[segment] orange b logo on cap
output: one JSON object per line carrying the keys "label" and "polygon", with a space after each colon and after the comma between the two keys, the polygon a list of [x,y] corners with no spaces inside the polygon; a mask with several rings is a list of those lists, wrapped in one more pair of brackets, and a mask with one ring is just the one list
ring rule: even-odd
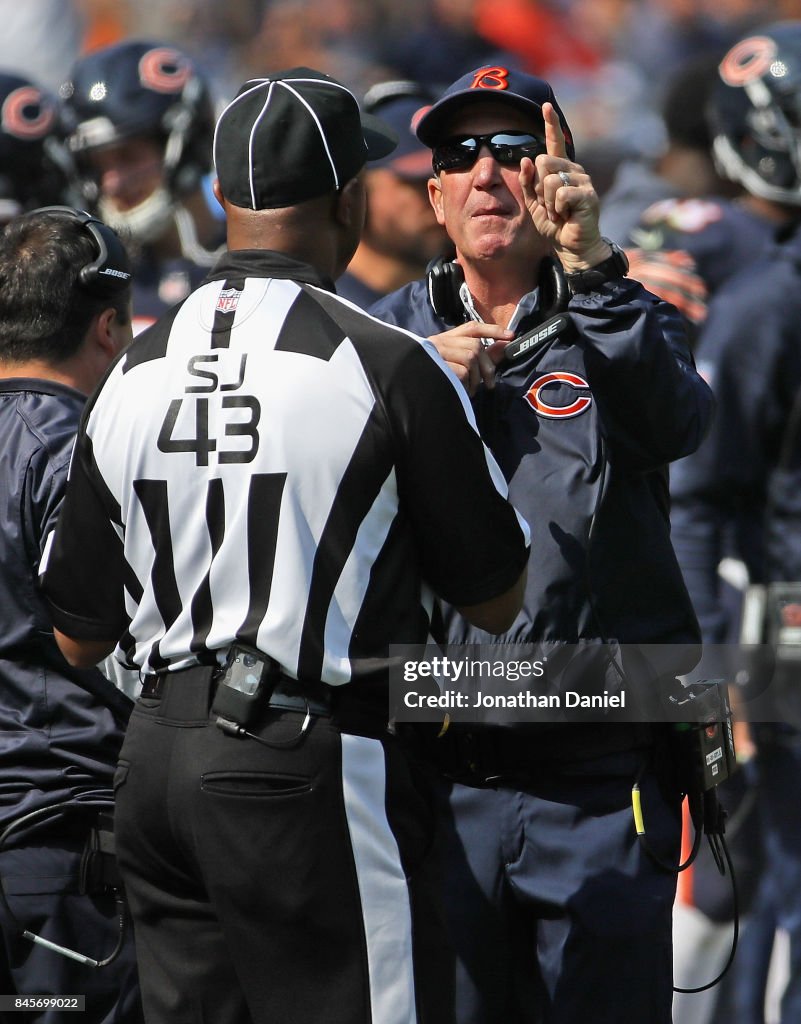
{"label": "orange b logo on cap", "polygon": [[483,68],[476,72],[470,87],[471,89],[480,88],[500,90],[504,90],[508,89],[508,77],[509,73],[508,69],[501,67],[491,67],[489,68]]}

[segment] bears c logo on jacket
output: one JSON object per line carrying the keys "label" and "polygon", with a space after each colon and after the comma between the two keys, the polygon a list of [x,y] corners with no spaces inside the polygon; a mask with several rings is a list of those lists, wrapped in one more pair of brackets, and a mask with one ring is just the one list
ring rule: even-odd
{"label": "bears c logo on jacket", "polygon": [[587,381],[579,375],[565,371],[554,371],[542,375],[535,380],[523,398],[538,415],[548,418],[561,419],[574,417],[584,412],[592,404],[592,397],[588,395],[577,396],[573,402],[566,405],[552,405],[547,402],[544,394],[545,390],[549,385],[560,384],[566,384],[575,389],[590,389]]}

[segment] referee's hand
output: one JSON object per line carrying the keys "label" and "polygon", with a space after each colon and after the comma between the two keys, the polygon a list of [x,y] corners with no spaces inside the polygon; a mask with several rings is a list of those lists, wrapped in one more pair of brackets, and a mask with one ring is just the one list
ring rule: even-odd
{"label": "referee's hand", "polygon": [[514,336],[512,331],[494,325],[476,321],[470,321],[430,338],[439,353],[462,383],[470,396],[474,395],[482,381],[489,389],[495,386],[495,368],[502,358],[504,349]]}

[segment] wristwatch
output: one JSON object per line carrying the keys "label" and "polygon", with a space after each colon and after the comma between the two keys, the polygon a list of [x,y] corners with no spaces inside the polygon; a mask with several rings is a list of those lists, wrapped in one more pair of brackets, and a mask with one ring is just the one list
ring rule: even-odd
{"label": "wristwatch", "polygon": [[565,276],[572,294],[589,292],[610,281],[617,280],[626,276],[629,269],[629,262],[623,250],[614,242],[604,236],[603,240],[610,246],[612,251],[611,255],[600,263],[588,269],[572,273],[567,272]]}

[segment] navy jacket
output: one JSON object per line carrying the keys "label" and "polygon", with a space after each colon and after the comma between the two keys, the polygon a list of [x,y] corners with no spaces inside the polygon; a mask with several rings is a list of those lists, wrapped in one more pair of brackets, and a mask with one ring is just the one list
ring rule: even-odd
{"label": "navy jacket", "polygon": [[112,778],[131,702],[97,670],[71,669],[56,646],[48,609],[38,586],[40,557],[61,505],[74,438],[85,399],[80,393],[55,382],[21,378],[0,381],[0,512],[3,524],[0,540],[0,829],[27,813],[67,799],[97,806],[110,804]]}
{"label": "navy jacket", "polygon": [[729,631],[717,570],[721,555],[731,547],[747,566],[752,583],[801,581],[801,341],[801,229],[785,243],[768,249],[760,259],[730,279],[712,302],[696,358],[718,401],[718,414],[707,441],[696,454],[676,465],[672,482],[674,531],[677,549],[708,642],[723,643]]}
{"label": "navy jacket", "polygon": [[[532,550],[524,608],[507,635],[494,639],[455,616],[450,617],[448,639],[482,644],[513,641],[567,643],[613,641],[628,644],[675,645],[677,663],[665,667],[672,672],[687,671],[698,658],[699,629],[670,540],[667,464],[697,449],[713,416],[712,392],[695,370],[682,321],[675,310],[629,279],[607,284],[594,293],[572,296],[568,307],[572,328],[516,363],[501,365],[494,390],[481,389],[473,402],[481,431],[509,481],[510,498],[532,526]],[[452,327],[432,311],[424,281],[417,281],[373,305],[372,314],[428,338]]]}

